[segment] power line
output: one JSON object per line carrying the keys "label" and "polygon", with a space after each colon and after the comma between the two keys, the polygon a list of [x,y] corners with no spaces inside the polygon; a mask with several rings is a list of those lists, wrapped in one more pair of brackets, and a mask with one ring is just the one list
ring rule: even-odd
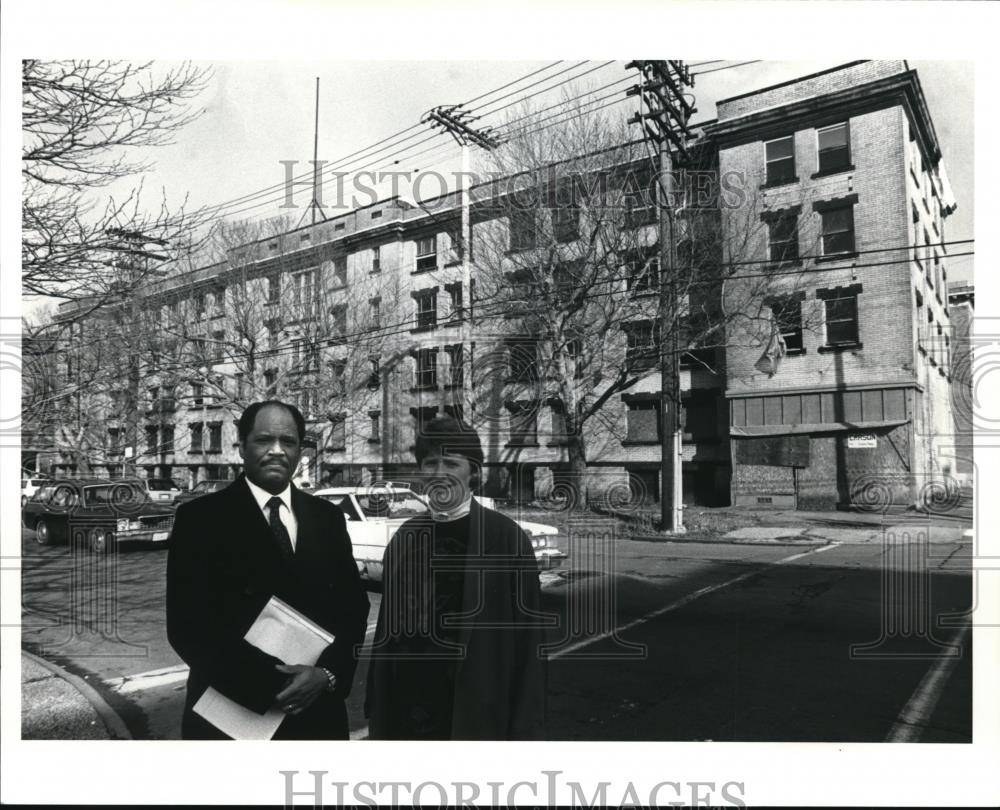
{"label": "power line", "polygon": [[751,60],[732,65],[725,66],[701,71],[696,71],[692,72],[691,76],[703,75],[716,72],[738,68],[764,61],[765,60]]}
{"label": "power line", "polygon": [[[511,102],[487,113],[481,113],[479,117],[488,116],[493,115],[501,111],[517,104],[522,104],[537,96],[545,94],[577,80],[585,76],[616,63],[612,60],[588,69],[566,79],[552,86],[520,98],[518,98]],[[472,112],[477,112],[477,110],[472,110]],[[581,64],[589,64],[585,62]]]}
{"label": "power line", "polygon": [[524,80],[547,70],[560,64],[562,64],[563,60],[557,60],[557,61],[536,70],[494,89],[466,101],[459,106],[466,106],[471,104],[488,96],[512,86]]}

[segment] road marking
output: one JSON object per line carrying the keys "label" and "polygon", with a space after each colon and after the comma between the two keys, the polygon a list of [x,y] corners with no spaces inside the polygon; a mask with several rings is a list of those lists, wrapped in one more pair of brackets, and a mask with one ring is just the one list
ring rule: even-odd
{"label": "road marking", "polygon": [[827,551],[840,546],[840,542],[834,542],[827,545],[818,547],[783,558],[762,568],[747,572],[720,583],[706,586],[684,596],[665,606],[614,629],[580,641],[550,655],[549,660],[558,658],[602,640],[624,632],[658,617],[687,605],[702,597],[743,581],[759,574],[766,568],[790,563],[802,558]]}
{"label": "road marking", "polygon": [[105,680],[104,684],[121,694],[128,694],[162,686],[174,684],[187,679],[189,670],[187,665],[180,664],[174,666],[138,674]]}
{"label": "road marking", "polygon": [[[961,656],[949,656],[941,655],[925,674],[885,738],[885,742],[918,742],[921,737],[940,698],[951,672],[957,664]],[[966,625],[956,633],[950,645],[961,647],[970,629],[970,625]]]}

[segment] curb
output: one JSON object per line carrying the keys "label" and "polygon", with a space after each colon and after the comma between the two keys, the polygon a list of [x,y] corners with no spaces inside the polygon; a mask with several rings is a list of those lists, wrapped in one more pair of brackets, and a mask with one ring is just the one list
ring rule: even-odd
{"label": "curb", "polygon": [[119,715],[95,689],[82,678],[71,673],[59,666],[23,649],[20,653],[34,663],[50,672],[55,676],[65,681],[76,690],[91,706],[97,713],[112,739],[119,739],[132,740],[133,738],[126,725]]}
{"label": "curb", "polygon": [[628,538],[634,541],[669,543],[688,543],[738,545],[798,546],[819,546],[828,545],[833,541],[823,538],[808,538],[801,535],[788,535],[778,538],[742,538],[708,537],[695,534],[689,535],[679,534],[675,535],[637,534]]}

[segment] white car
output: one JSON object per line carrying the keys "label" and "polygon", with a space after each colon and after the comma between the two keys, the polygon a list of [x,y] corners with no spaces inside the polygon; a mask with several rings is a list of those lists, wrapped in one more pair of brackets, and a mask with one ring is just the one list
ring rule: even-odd
{"label": "white car", "polygon": [[49,478],[22,478],[21,481],[22,492],[21,497],[21,506],[23,507],[28,500],[43,486],[49,482]]}
{"label": "white car", "polygon": [[[428,507],[424,497],[395,483],[392,487],[381,486],[365,487],[334,487],[317,490],[312,494],[333,502],[344,512],[356,562],[362,578],[375,582],[382,581],[383,558],[388,542],[405,521],[428,512]],[[567,556],[556,546],[555,539],[559,533],[557,527],[524,521],[516,521],[529,537],[540,569],[548,570],[560,566]],[[482,505],[492,509],[491,499],[477,499]]]}

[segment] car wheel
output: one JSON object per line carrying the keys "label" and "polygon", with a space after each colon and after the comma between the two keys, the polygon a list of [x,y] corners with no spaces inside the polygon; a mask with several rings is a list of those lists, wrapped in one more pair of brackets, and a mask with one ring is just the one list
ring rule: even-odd
{"label": "car wheel", "polygon": [[114,546],[114,535],[108,530],[100,528],[95,528],[91,530],[88,539],[88,543],[90,551],[96,554],[105,554]]}
{"label": "car wheel", "polygon": [[35,525],[34,529],[36,534],[36,540],[39,545],[49,545],[52,541],[51,529],[45,520],[38,520]]}

